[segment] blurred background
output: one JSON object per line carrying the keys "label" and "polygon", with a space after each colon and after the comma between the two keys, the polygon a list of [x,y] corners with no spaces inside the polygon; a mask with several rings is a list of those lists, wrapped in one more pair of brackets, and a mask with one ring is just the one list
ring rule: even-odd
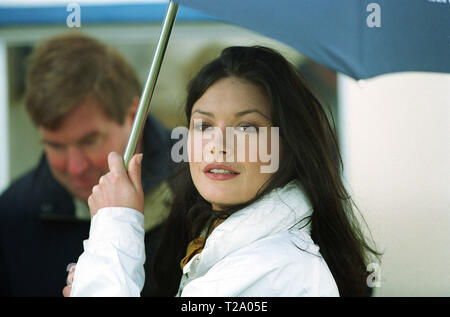
{"label": "blurred background", "polygon": [[[450,261],[450,74],[406,72],[379,76],[372,79],[357,81],[317,64],[286,45],[242,28],[223,23],[193,10],[180,8],[149,111],[170,128],[186,124],[182,112],[187,82],[205,63],[218,55],[223,48],[232,45],[266,45],[278,50],[301,70],[304,76],[316,89],[323,103],[328,104],[334,117],[344,160],[344,181],[366,221],[378,249],[384,252],[381,267],[377,268],[378,283],[374,290],[374,296],[450,296],[450,284],[448,271]],[[43,149],[36,129],[27,116],[23,102],[26,60],[36,43],[51,36],[67,32],[81,32],[94,37],[118,49],[135,68],[143,85],[146,79],[167,6],[167,1],[121,1],[3,0],[0,4],[0,193],[15,179],[35,165]],[[70,2],[81,6],[81,27],[67,27],[66,18],[71,12],[65,10]],[[83,7],[96,5],[89,16],[83,17]]]}

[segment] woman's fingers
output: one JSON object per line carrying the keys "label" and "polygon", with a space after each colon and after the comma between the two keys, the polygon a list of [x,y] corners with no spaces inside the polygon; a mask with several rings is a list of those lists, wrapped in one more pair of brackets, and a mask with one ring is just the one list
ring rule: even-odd
{"label": "woman's fingers", "polygon": [[117,153],[115,152],[110,152],[108,156],[108,163],[110,171],[119,175],[127,175],[126,171],[122,157]]}
{"label": "woman's fingers", "polygon": [[91,213],[91,217],[94,217],[98,210],[105,207],[128,207],[139,211],[143,213],[144,197],[141,181],[141,176],[142,154],[134,155],[129,165],[128,172],[125,168],[123,159],[117,152],[111,152],[108,156],[108,163],[110,171],[99,179],[99,184],[93,187],[92,192],[88,199],[88,203]]}
{"label": "woman's fingers", "polygon": [[73,270],[69,272],[67,279],[67,285],[70,286],[73,282],[75,267]]}
{"label": "woman's fingers", "polygon": [[65,286],[63,289],[62,293],[64,297],[70,297],[71,287],[72,286]]}
{"label": "woman's fingers", "polygon": [[140,192],[142,190],[141,179],[141,170],[143,154],[142,153],[140,154],[134,155],[129,165],[128,173],[130,180],[135,188],[136,192]]}
{"label": "woman's fingers", "polygon": [[71,263],[67,266],[66,270],[69,272],[66,280],[67,286],[64,287],[62,292],[64,297],[70,297],[71,288],[72,282],[73,284],[74,275],[76,267],[76,263]]}
{"label": "woman's fingers", "polygon": [[[119,154],[115,152],[111,152],[108,156],[108,163],[110,171],[120,177],[123,176],[128,175],[128,177],[137,191],[141,191],[141,165],[143,154],[135,154],[132,158],[129,164],[128,173],[127,173],[123,159]],[[101,181],[100,184],[104,181]]]}

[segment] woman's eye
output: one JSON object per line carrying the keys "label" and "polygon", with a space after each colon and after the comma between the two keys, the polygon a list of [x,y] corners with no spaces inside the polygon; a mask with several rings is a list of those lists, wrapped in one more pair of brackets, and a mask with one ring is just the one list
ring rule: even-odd
{"label": "woman's eye", "polygon": [[241,125],[236,128],[237,131],[241,132],[250,133],[254,133],[258,132],[258,128],[252,125]]}
{"label": "woman's eye", "polygon": [[194,129],[198,131],[202,131],[202,132],[206,130],[206,129],[211,126],[208,124],[195,124],[194,127]]}

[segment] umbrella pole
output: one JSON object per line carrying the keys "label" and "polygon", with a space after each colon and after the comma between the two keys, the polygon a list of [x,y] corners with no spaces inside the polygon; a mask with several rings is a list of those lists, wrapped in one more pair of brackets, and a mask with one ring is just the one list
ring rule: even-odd
{"label": "umbrella pole", "polygon": [[127,169],[131,158],[134,153],[143,128],[145,124],[150,103],[156,83],[170,35],[176,16],[178,8],[178,4],[176,4],[172,1],[170,1],[169,5],[154,55],[149,73],[140,99],[139,104],[132,128],[124,154],[124,160],[125,166]]}

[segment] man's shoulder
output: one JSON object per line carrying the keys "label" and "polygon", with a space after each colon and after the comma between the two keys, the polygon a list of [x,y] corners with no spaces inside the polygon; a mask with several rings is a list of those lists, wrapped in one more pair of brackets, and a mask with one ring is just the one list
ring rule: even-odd
{"label": "man's shoulder", "polygon": [[144,128],[144,139],[148,138],[147,142],[156,143],[162,145],[169,145],[170,141],[170,130],[157,118],[149,113]]}
{"label": "man's shoulder", "polygon": [[1,216],[5,216],[13,212],[15,216],[21,213],[27,213],[29,208],[35,211],[41,209],[41,205],[46,202],[71,200],[71,197],[59,183],[54,179],[44,156],[42,156],[38,164],[34,167],[12,182],[10,186],[0,195],[0,204]]}
{"label": "man's shoulder", "polygon": [[27,200],[32,189],[33,183],[36,176],[38,167],[34,167],[34,168],[28,171],[24,174],[18,178],[13,181],[9,186],[0,196],[0,206],[2,211],[7,209],[6,206],[19,205],[24,204]]}

